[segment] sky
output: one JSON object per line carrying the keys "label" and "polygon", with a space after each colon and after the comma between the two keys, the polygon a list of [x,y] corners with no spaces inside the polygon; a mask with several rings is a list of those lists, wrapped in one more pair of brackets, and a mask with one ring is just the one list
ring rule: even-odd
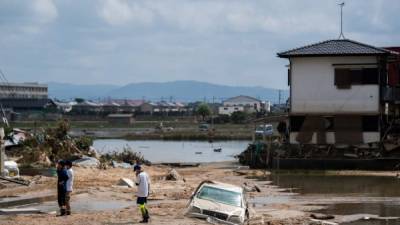
{"label": "sky", "polygon": [[[141,82],[160,82],[180,80],[194,80],[236,86],[258,86],[287,89],[287,60],[275,57],[278,52],[329,39],[335,39],[339,37],[340,11],[337,0],[155,0],[0,0],[0,68],[10,82],[63,82],[77,84],[111,84],[122,85]],[[346,0],[344,10],[344,34],[347,38],[377,46],[400,46],[400,0]]]}

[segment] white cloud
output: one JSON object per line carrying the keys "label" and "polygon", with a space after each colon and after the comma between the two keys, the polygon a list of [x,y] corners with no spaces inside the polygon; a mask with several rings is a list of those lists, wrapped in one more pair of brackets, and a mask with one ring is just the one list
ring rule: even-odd
{"label": "white cloud", "polygon": [[304,10],[293,13],[303,4],[298,3],[284,4],[279,2],[265,1],[205,0],[199,1],[177,0],[129,1],[123,0],[103,0],[98,14],[108,23],[112,25],[118,25],[134,23],[138,23],[145,26],[156,26],[160,24],[165,24],[172,28],[187,31],[207,32],[220,31],[248,32],[261,31],[276,33],[319,32],[332,32],[336,31],[336,23],[332,24],[332,20],[338,16],[335,14],[333,19],[331,13],[321,13],[317,7],[304,7]]}
{"label": "white cloud", "polygon": [[139,24],[150,24],[153,20],[153,16],[151,11],[145,8],[137,2],[122,0],[104,0],[99,10],[99,14],[105,21],[111,25],[123,25],[129,22],[133,22]]}
{"label": "white cloud", "polygon": [[38,21],[42,23],[47,23],[51,22],[56,19],[58,15],[58,11],[57,8],[54,3],[53,0],[35,0],[33,3],[33,9],[36,15],[37,22]]}

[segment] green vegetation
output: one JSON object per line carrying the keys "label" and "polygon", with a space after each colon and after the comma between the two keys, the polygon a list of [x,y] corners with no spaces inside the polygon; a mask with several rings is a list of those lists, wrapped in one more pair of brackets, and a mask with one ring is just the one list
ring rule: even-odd
{"label": "green vegetation", "polygon": [[211,110],[207,103],[203,103],[199,105],[196,110],[197,114],[201,116],[204,122],[206,117],[211,115]]}
{"label": "green vegetation", "polygon": [[233,112],[231,116],[231,121],[236,124],[241,124],[245,122],[248,118],[248,114],[244,112],[238,111],[237,112]]}
{"label": "green vegetation", "polygon": [[122,149],[124,150],[120,153],[115,151],[111,153],[108,153],[101,155],[100,160],[103,164],[104,163],[108,164],[113,161],[122,162],[128,163],[132,165],[137,164],[144,164],[149,165],[152,163],[144,159],[143,155],[134,151],[130,146],[126,146]]}

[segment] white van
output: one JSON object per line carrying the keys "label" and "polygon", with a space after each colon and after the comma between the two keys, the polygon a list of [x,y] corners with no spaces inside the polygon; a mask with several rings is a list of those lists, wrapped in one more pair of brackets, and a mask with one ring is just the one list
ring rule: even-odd
{"label": "white van", "polygon": [[256,128],[255,133],[257,135],[262,135],[269,136],[273,135],[273,126],[270,124],[263,124],[265,125],[260,125]]}

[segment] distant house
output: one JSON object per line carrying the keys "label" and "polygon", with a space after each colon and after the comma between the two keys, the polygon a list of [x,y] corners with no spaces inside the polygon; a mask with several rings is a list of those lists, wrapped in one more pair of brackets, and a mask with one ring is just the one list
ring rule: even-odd
{"label": "distant house", "polygon": [[108,122],[111,124],[133,124],[134,122],[134,115],[132,114],[109,114],[107,117]]}
{"label": "distant house", "polygon": [[140,112],[140,106],[146,102],[144,100],[128,99],[114,99],[116,100],[112,100],[120,105],[119,107],[120,111],[120,112],[127,113]]}
{"label": "distant house", "polygon": [[152,114],[161,115],[167,115],[165,116],[172,115],[180,115],[185,113],[188,109],[185,104],[178,102],[170,102],[163,101],[159,102],[144,102],[140,107],[140,112],[143,114],[147,114],[154,115]]}
{"label": "distant house", "polygon": [[392,51],[346,39],[330,40],[278,53],[279,57],[289,59],[288,77],[290,88],[290,107],[289,111],[290,143],[295,144],[299,143],[306,144],[345,144],[350,145],[379,142],[387,128],[384,112],[387,103],[381,95],[388,85],[387,65],[389,57],[393,55]]}
{"label": "distant house", "polygon": [[245,96],[241,95],[242,96],[238,96],[230,98],[224,101],[223,100],[222,106],[220,106],[218,111],[220,115],[230,115],[234,112],[240,111],[243,112],[253,113],[254,112],[258,112],[265,109],[261,100],[249,96]]}
{"label": "distant house", "polygon": [[59,111],[65,113],[70,112],[72,109],[73,105],[78,104],[75,102],[66,102],[58,101],[54,100],[54,103]]}
{"label": "distant house", "polygon": [[158,112],[159,110],[157,104],[150,102],[145,102],[139,106],[141,107],[139,108],[141,113],[143,114],[147,114],[151,115],[155,112]]}
{"label": "distant house", "polygon": [[99,114],[103,111],[103,107],[101,103],[98,103],[90,101],[82,101],[84,102],[80,102],[72,106],[72,108],[71,112],[75,114],[88,115]]}

